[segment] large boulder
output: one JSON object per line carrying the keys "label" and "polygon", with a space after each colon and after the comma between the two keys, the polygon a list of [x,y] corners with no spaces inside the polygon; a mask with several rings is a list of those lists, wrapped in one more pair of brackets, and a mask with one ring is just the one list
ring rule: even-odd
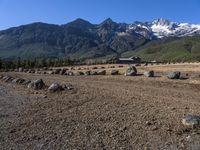
{"label": "large boulder", "polygon": [[148,71],[146,71],[144,72],[144,76],[149,77],[154,77],[154,71],[152,70]]}
{"label": "large boulder", "polygon": [[182,73],[177,71],[175,72],[169,72],[167,75],[168,78],[171,79],[179,79],[181,74]]}
{"label": "large boulder", "polygon": [[96,72],[98,73],[96,74],[101,75],[106,75],[106,70],[100,70]]}
{"label": "large boulder", "polygon": [[49,92],[54,92],[61,91],[63,89],[62,86],[61,86],[57,83],[53,83],[48,89]]}
{"label": "large boulder", "polygon": [[132,66],[129,66],[126,71],[125,74],[125,76],[133,76],[137,74],[137,70],[136,67]]}
{"label": "large boulder", "polygon": [[195,126],[200,126],[200,116],[194,115],[189,115],[185,116],[182,120],[183,125],[188,126],[197,127]]}
{"label": "large boulder", "polygon": [[117,70],[112,70],[111,73],[111,75],[119,75],[119,71]]}
{"label": "large boulder", "polygon": [[44,88],[45,86],[45,85],[42,79],[39,79],[34,81],[29,84],[28,83],[28,88],[31,88],[35,90],[39,90]]}

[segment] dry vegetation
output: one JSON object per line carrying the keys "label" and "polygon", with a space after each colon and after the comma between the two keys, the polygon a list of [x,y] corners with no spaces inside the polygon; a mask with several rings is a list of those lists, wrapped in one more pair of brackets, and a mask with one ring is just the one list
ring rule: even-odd
{"label": "dry vegetation", "polygon": [[[200,128],[194,129],[183,126],[181,120],[186,114],[200,114],[200,79],[198,75],[200,74],[200,64],[191,64],[154,65],[137,67],[139,74],[146,70],[154,70],[156,73],[156,77],[150,78],[139,76],[126,77],[122,75],[110,76],[111,70],[116,69],[123,73],[127,66],[121,67],[118,65],[110,65],[96,66],[99,70],[103,66],[107,71],[107,76],[70,76],[60,75],[38,74],[19,73],[11,72],[5,73],[16,77],[20,77],[26,79],[35,79],[42,78],[47,85],[49,85],[54,82],[61,83],[71,83],[75,88],[70,91],[64,91],[56,93],[50,93],[46,90],[35,91],[28,89],[24,86],[0,81],[0,149],[25,149],[40,149],[44,150],[49,149],[127,149],[170,149],[199,149]],[[183,80],[170,80],[165,77],[166,72],[173,70],[181,71],[184,74],[188,73],[189,79]],[[95,66],[76,66],[74,72],[79,68],[83,71],[92,69]]]}

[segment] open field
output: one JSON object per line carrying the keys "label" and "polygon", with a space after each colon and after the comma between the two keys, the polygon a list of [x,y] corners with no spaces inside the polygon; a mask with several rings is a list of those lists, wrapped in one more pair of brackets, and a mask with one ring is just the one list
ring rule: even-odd
{"label": "open field", "polygon": [[[98,68],[105,67],[108,75],[88,76],[73,76],[40,74],[34,74],[13,72],[1,73],[2,74],[8,74],[14,77],[18,77],[32,80],[41,78],[48,85],[55,82],[60,83],[71,83],[75,88],[70,91],[64,91],[56,93],[49,93],[46,89],[35,91],[24,86],[16,84],[2,82],[0,79],[0,149],[4,150],[15,149],[25,150],[30,149],[43,150],[70,149],[120,149],[147,150],[164,149],[169,150],[184,149],[200,149],[200,129],[193,129],[182,125],[181,121],[184,116],[188,114],[195,114],[200,115],[200,64],[194,63],[192,64],[151,65],[137,67],[140,75],[145,70],[154,70],[156,73],[156,77],[148,78],[141,75],[128,77],[121,75],[117,75],[113,76],[109,75],[111,70],[118,69],[122,75],[127,67],[125,64],[123,67],[118,68],[119,65],[102,65],[97,66]],[[180,71],[184,74],[188,73],[189,79],[181,80],[170,80],[165,77],[166,72],[174,70]],[[74,68],[75,73],[79,67],[83,72],[95,66],[79,66]],[[115,66],[115,68],[110,67]]]}

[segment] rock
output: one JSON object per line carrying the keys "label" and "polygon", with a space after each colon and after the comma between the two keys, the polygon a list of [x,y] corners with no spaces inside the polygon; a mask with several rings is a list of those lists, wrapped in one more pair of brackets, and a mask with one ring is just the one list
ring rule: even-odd
{"label": "rock", "polygon": [[92,68],[93,70],[98,69],[98,67],[94,67]]}
{"label": "rock", "polygon": [[125,76],[133,76],[137,74],[137,69],[133,66],[129,66],[126,71],[125,74]]}
{"label": "rock", "polygon": [[68,74],[70,76],[74,76],[74,73],[71,71],[69,71]]}
{"label": "rock", "polygon": [[23,84],[21,83],[25,82],[25,80],[20,78],[17,78],[12,81],[14,83]]}
{"label": "rock", "polygon": [[39,80],[36,80],[28,84],[28,88],[31,88],[35,90],[39,90],[43,88],[44,88],[45,85],[42,79],[37,79]]}
{"label": "rock", "polygon": [[91,75],[97,75],[99,74],[95,71],[93,71],[92,70]]}
{"label": "rock", "polygon": [[111,75],[119,75],[119,71],[117,70],[112,70],[111,73]]}
{"label": "rock", "polygon": [[23,72],[24,69],[21,67],[19,69],[18,67],[18,72]]}
{"label": "rock", "polygon": [[74,89],[72,85],[67,83],[68,84],[64,84],[63,83],[62,88],[66,90],[70,90]]}
{"label": "rock", "polygon": [[87,71],[86,70],[85,75],[91,75],[91,71]]}
{"label": "rock", "polygon": [[169,72],[167,76],[169,79],[179,79],[181,74],[181,72]]}
{"label": "rock", "polygon": [[64,75],[66,71],[65,69],[61,69],[59,73],[60,75]]}
{"label": "rock", "polygon": [[59,74],[61,70],[62,69],[55,69],[54,72],[54,74]]}
{"label": "rock", "polygon": [[200,116],[194,115],[189,115],[185,116],[182,120],[183,125],[188,126],[190,126],[195,127],[200,125]]}
{"label": "rock", "polygon": [[31,81],[29,80],[25,80],[27,81],[23,82],[23,85],[27,85],[31,83]]}
{"label": "rock", "polygon": [[62,86],[61,86],[57,83],[53,83],[48,89],[49,92],[54,92],[61,91],[62,90]]}
{"label": "rock", "polygon": [[84,73],[80,71],[79,71],[75,74],[78,75],[84,75]]}
{"label": "rock", "polygon": [[146,71],[144,72],[144,76],[149,77],[154,77],[154,71],[152,70],[148,71]]}
{"label": "rock", "polygon": [[106,75],[106,70],[101,70],[96,72],[98,73],[96,74],[101,75]]}
{"label": "rock", "polygon": [[13,80],[15,79],[8,75],[5,76],[1,79],[6,82],[8,82]]}

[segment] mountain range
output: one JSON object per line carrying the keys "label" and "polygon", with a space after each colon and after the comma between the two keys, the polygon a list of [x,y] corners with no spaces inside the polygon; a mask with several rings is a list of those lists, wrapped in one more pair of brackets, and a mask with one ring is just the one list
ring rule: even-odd
{"label": "mountain range", "polygon": [[[125,56],[138,55],[141,57],[146,56],[143,58],[163,60],[158,57],[150,57],[146,55],[150,52],[153,53],[151,49],[156,49],[156,53],[162,51],[162,55],[168,52],[167,48],[161,48],[167,46],[173,46],[169,48],[171,52],[181,51],[178,48],[182,47],[192,54],[194,48],[195,52],[199,50],[200,52],[200,39],[197,37],[200,36],[200,25],[196,24],[182,23],[178,23],[163,19],[159,19],[149,22],[135,22],[130,24],[126,23],[117,23],[109,18],[99,24],[93,24],[83,19],[79,19],[63,25],[58,25],[43,23],[40,22],[7,29],[0,32],[0,57],[4,59],[16,59],[20,56],[22,59],[45,58],[57,58],[68,57],[81,59],[90,58],[94,59],[101,58],[108,58]],[[183,44],[179,47],[175,47],[177,46],[169,43],[175,42]],[[163,57],[167,59],[173,59],[173,54],[172,57]],[[192,42],[194,37],[196,42]],[[200,57],[194,57],[198,59]]]}

